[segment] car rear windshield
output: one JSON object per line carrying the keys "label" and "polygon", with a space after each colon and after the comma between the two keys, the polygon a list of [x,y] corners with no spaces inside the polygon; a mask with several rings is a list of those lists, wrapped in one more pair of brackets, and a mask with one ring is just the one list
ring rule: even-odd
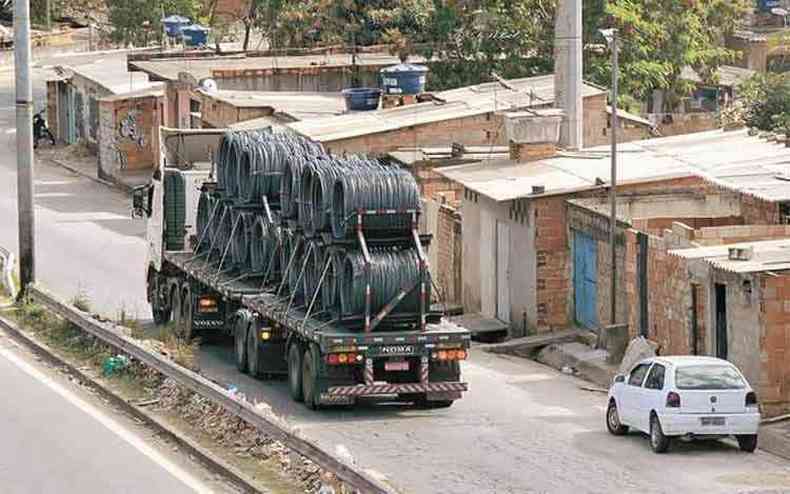
{"label": "car rear windshield", "polygon": [[740,374],[734,367],[726,365],[699,365],[697,366],[686,366],[677,368],[676,373],[675,382],[677,389],[694,390],[712,390],[735,389],[741,389],[745,387],[745,383]]}

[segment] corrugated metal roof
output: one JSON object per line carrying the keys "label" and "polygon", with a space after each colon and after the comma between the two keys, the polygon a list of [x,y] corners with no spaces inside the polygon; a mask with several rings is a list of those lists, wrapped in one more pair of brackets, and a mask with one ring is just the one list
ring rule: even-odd
{"label": "corrugated metal roof", "polygon": [[[348,114],[318,121],[307,121],[299,122],[289,125],[293,130],[318,142],[325,142],[391,131],[406,127],[474,116],[496,111],[551,105],[554,101],[554,75],[548,75],[507,81],[519,91],[504,88],[498,83],[489,83],[436,93],[437,98],[444,101],[432,101],[388,109]],[[603,94],[604,91],[591,85],[585,84],[582,91],[585,97]]]}
{"label": "corrugated metal roof", "polygon": [[[630,183],[693,175],[699,176],[723,187],[770,201],[790,201],[790,148],[749,136],[745,130],[730,132],[717,130],[692,134],[620,144],[618,150],[618,183]],[[532,186],[544,186],[547,194],[561,194],[596,186],[596,177],[608,183],[610,163],[608,145],[588,149],[572,158],[567,155],[532,163],[516,164],[511,161],[496,161],[446,168],[437,171],[472,190],[498,201],[505,201],[528,196]]]}
{"label": "corrugated metal roof", "polygon": [[[748,79],[757,72],[750,69],[728,65],[722,65],[717,69],[718,81],[718,85],[726,87],[734,87]],[[687,66],[682,69],[681,78],[697,83],[701,83],[703,81],[692,67]]]}
{"label": "corrugated metal roof", "polygon": [[[671,250],[670,253],[687,259],[702,259],[709,263],[716,268],[735,273],[749,273],[769,271],[777,271],[790,269],[790,239],[778,239],[765,241],[740,243],[727,245]],[[751,260],[729,260],[729,248],[752,249]]]}

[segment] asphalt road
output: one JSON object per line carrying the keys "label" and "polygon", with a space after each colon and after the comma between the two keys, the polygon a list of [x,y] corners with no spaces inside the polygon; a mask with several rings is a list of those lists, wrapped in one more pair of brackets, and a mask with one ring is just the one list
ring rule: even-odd
{"label": "asphalt road", "polygon": [[230,492],[194,467],[189,466],[156,443],[154,438],[128,424],[128,419],[110,412],[93,402],[97,400],[34,360],[23,350],[18,349],[10,340],[0,335],[0,385],[5,391],[0,399],[0,491],[9,494],[46,493],[87,494],[156,492],[177,494],[190,493]]}
{"label": "asphalt road", "polygon": [[[203,345],[200,359],[203,374],[223,384],[236,386],[253,401],[264,401],[298,427],[305,436],[334,451],[338,451],[407,493],[637,492],[641,493],[682,492],[730,493],[735,492],[790,492],[790,465],[766,453],[744,454],[727,442],[679,444],[670,455],[658,456],[650,452],[645,438],[634,434],[623,438],[607,435],[603,421],[605,396],[579,389],[580,381],[535,363],[472,351],[471,360],[463,364],[463,375],[470,385],[470,392],[450,409],[427,411],[367,402],[356,408],[313,413],[290,400],[284,381],[258,382],[235,371],[231,346],[209,341]],[[38,168],[37,186],[40,279],[64,298],[81,289],[87,291],[97,307],[108,313],[123,306],[145,314],[143,269],[145,257],[142,224],[126,218],[128,199],[113,191],[43,165]],[[13,156],[0,153],[0,244],[15,246]],[[0,134],[7,126],[14,113],[0,112]],[[0,89],[5,102],[7,89]]]}

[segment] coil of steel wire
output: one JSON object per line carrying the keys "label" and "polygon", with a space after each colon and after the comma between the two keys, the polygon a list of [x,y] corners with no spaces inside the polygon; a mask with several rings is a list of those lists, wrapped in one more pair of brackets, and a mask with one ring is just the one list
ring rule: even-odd
{"label": "coil of steel wire", "polygon": [[326,249],[319,242],[310,242],[305,253],[307,260],[305,270],[303,277],[303,285],[304,293],[306,298],[305,302],[309,305],[315,296],[315,309],[320,309],[323,305],[322,293],[324,286],[320,283],[325,264],[325,255]]}
{"label": "coil of steel wire", "polygon": [[[420,292],[418,284],[420,280],[420,263],[417,253],[413,250],[394,251],[390,250],[371,252],[370,278],[371,290],[371,314],[377,314],[404,289],[414,288],[395,308],[392,313],[417,313],[420,309]],[[350,251],[345,254],[339,276],[337,289],[339,293],[341,314],[346,317],[365,313],[366,280],[364,255],[360,252]],[[426,277],[427,300],[430,300],[430,280]]]}
{"label": "coil of steel wire", "polygon": [[235,268],[242,270],[250,268],[250,236],[255,216],[253,212],[241,210],[233,209],[232,220],[233,218],[233,226],[230,250],[230,261]]}
{"label": "coil of steel wire", "polygon": [[[345,238],[353,231],[350,227],[357,221],[352,215],[360,209],[367,210],[418,210],[420,206],[419,191],[416,181],[410,172],[396,167],[368,166],[353,168],[340,175],[335,182],[332,197],[331,225],[334,238]],[[409,214],[404,213],[368,217],[364,219],[365,229],[385,231],[402,230],[410,228],[412,219]]]}
{"label": "coil of steel wire", "polygon": [[197,252],[203,252],[209,248],[213,239],[213,233],[216,223],[220,220],[217,216],[218,202],[216,198],[208,192],[203,191],[199,197],[196,220]]}
{"label": "coil of steel wire", "polygon": [[276,279],[279,277],[281,261],[277,251],[279,242],[280,228],[276,219],[271,223],[265,215],[260,215],[256,217],[251,229],[250,244],[250,253],[251,271],[256,274],[264,275],[268,275],[270,279]]}

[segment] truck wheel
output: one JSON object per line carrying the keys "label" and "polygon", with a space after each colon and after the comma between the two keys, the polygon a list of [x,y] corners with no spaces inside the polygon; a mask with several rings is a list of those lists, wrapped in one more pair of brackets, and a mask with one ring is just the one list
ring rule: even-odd
{"label": "truck wheel", "polygon": [[148,299],[152,309],[153,318],[155,324],[160,325],[166,324],[170,320],[171,314],[170,308],[163,304],[160,295],[163,292],[160,284],[160,276],[155,271],[151,270],[149,273],[147,285],[148,291]]}
{"label": "truck wheel", "polygon": [[289,346],[288,359],[288,370],[289,388],[290,394],[293,400],[298,402],[303,400],[302,379],[302,352],[298,343],[294,342]]}
{"label": "truck wheel", "polygon": [[318,352],[315,348],[315,344],[311,344],[309,348],[305,351],[302,366],[302,386],[304,403],[309,409],[314,410],[319,409],[318,373]]}
{"label": "truck wheel", "polygon": [[171,289],[171,298],[172,316],[173,328],[176,335],[180,335],[180,330],[182,314],[181,305],[181,298],[179,290],[176,288]]}
{"label": "truck wheel", "polygon": [[253,322],[247,325],[246,337],[247,345],[247,368],[250,375],[254,377],[260,377],[261,374],[259,370],[259,350],[257,332],[255,328],[255,323]]}
{"label": "truck wheel", "polygon": [[183,291],[183,296],[181,308],[182,308],[182,325],[181,329],[183,338],[185,342],[189,343],[193,336],[193,323],[194,319],[193,315],[194,307],[194,303],[191,292],[191,289],[187,287]]}
{"label": "truck wheel", "polygon": [[245,318],[237,317],[234,327],[234,342],[235,340],[234,351],[237,369],[243,373],[247,372],[247,331],[248,324]]}

